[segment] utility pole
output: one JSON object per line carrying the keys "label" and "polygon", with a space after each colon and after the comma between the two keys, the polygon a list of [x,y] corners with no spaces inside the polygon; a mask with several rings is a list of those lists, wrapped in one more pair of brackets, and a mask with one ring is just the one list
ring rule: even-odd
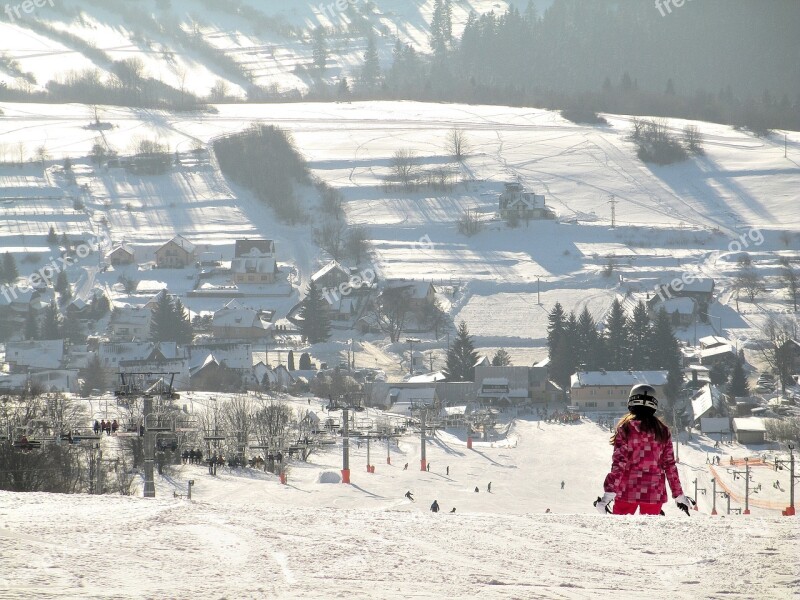
{"label": "utility pole", "polygon": [[153,432],[147,427],[148,421],[148,416],[153,413],[153,396],[146,393],[143,397],[143,409],[144,437],[144,469],[145,473],[144,492],[144,497],[155,497],[154,476],[154,463],[155,437]]}
{"label": "utility pole", "polygon": [[541,303],[540,292],[540,276],[537,275],[537,304],[539,305],[543,304]]}
{"label": "utility pole", "polygon": [[[409,371],[409,375],[413,375],[413,363],[414,365],[413,356],[413,343],[418,343],[422,340],[415,338],[407,338],[407,342],[409,343],[410,349]],[[424,366],[424,361],[423,364]]]}
{"label": "utility pole", "polygon": [[795,446],[791,443],[787,445],[790,452],[790,458],[788,461],[784,459],[775,459],[775,468],[777,470],[787,463],[790,465],[790,505],[782,512],[783,516],[793,516],[796,514],[795,509],[795,499],[794,495],[795,483],[795,462],[793,452]]}
{"label": "utility pole", "polygon": [[737,470],[732,470],[734,477],[734,481],[740,475],[744,474],[745,480],[745,506],[743,514],[748,515],[750,514],[749,507],[749,489],[750,473],[750,469],[748,461],[749,459],[745,457],[745,471]]}
{"label": "utility pole", "polygon": [[616,203],[619,201],[616,201],[614,193],[613,195],[612,193],[611,198],[608,202],[611,206],[611,228],[614,229],[615,227],[615,211]]}
{"label": "utility pole", "polygon": [[427,471],[426,450],[426,409],[422,409],[420,415],[421,445],[421,471]]}
{"label": "utility pole", "polygon": [[349,407],[346,406],[342,408],[342,417],[343,421],[342,428],[343,452],[342,483],[350,484],[349,448]]}
{"label": "utility pole", "polygon": [[695,511],[699,510],[697,503],[698,494],[700,491],[704,495],[706,495],[706,488],[698,488],[698,480],[696,477],[693,482],[694,484],[694,500],[695,498],[694,509]]}
{"label": "utility pole", "polygon": [[712,510],[711,515],[717,515],[716,506],[716,498],[717,494],[716,489],[716,479],[712,477],[711,481],[712,485]]}

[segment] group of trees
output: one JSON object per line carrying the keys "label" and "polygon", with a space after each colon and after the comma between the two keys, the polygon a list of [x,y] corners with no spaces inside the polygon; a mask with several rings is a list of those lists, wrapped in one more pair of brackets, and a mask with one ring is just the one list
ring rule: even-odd
{"label": "group of trees", "polygon": [[179,299],[164,290],[160,295],[153,310],[150,328],[150,340],[156,342],[175,342],[179,344],[186,344],[191,343],[193,336],[193,331],[187,310]]}
{"label": "group of trees", "polygon": [[626,315],[619,300],[614,300],[601,331],[586,307],[577,318],[573,311],[568,316],[558,301],[550,312],[548,318],[548,349],[550,360],[550,377],[563,389],[569,389],[571,375],[579,370],[665,370],[669,373],[665,393],[670,400],[677,398],[682,382],[681,356],[678,342],[673,332],[670,317],[663,308],[652,321],[644,304],[640,301],[630,317]]}
{"label": "group of trees", "polygon": [[2,262],[0,262],[0,283],[6,284],[10,284],[16,281],[19,276],[19,273],[14,256],[7,251],[3,255]]}
{"label": "group of trees", "polygon": [[[355,96],[568,108],[571,114],[617,113],[677,117],[728,123],[764,133],[770,128],[800,129],[800,87],[781,76],[792,68],[784,44],[799,45],[790,24],[797,22],[799,6],[771,5],[767,12],[743,1],[713,0],[676,10],[665,19],[650,5],[623,5],[609,1],[582,3],[572,0],[558,0],[540,17],[531,1],[522,13],[514,7],[503,13],[470,14],[461,38],[453,36],[450,1],[436,0],[430,26],[431,56],[422,54],[410,44],[396,43],[391,66],[381,73],[370,33]],[[698,152],[690,131],[684,133],[684,141],[690,152]],[[673,68],[669,78],[663,77],[663,59],[668,56]],[[322,63],[315,41],[315,65]],[[748,47],[746,57],[734,47]]]}
{"label": "group of trees", "polygon": [[273,208],[278,217],[291,223],[300,221],[304,212],[294,193],[294,183],[310,183],[309,172],[305,161],[295,147],[289,134],[277,127],[270,125],[255,125],[244,131],[219,138],[213,143],[213,148],[223,173],[233,181],[250,189],[260,199]]}

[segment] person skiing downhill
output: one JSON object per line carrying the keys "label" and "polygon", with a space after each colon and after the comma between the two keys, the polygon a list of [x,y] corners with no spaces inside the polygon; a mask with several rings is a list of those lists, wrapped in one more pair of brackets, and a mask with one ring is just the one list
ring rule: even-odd
{"label": "person skiing downhill", "polygon": [[[658,404],[655,389],[647,384],[639,384],[632,387],[628,401],[628,413],[619,420],[610,442],[614,447],[611,470],[604,480],[604,494],[593,503],[600,514],[611,512],[616,515],[635,514],[637,507],[642,515],[659,515],[666,499],[665,475],[678,507],[688,515],[694,501],[683,493],[675,461],[669,429],[655,414]],[[608,508],[613,500],[613,512]]]}

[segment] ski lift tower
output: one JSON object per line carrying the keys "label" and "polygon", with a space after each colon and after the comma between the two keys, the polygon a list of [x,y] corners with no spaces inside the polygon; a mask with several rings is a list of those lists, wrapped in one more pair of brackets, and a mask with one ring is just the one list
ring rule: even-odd
{"label": "ski lift tower", "polygon": [[119,386],[115,393],[116,398],[143,398],[143,404],[144,458],[145,481],[143,497],[155,497],[154,472],[156,435],[160,432],[173,431],[174,425],[171,420],[163,418],[153,407],[153,398],[163,401],[170,401],[180,398],[179,394],[175,393],[173,385],[176,372],[131,372],[125,373],[119,372]]}
{"label": "ski lift tower", "polygon": [[342,428],[341,432],[343,445],[343,454],[341,475],[343,484],[350,484],[349,443],[349,430],[350,410],[359,411],[363,411],[363,394],[359,393],[351,393],[346,395],[341,395],[336,402],[331,397],[328,410],[342,410]]}

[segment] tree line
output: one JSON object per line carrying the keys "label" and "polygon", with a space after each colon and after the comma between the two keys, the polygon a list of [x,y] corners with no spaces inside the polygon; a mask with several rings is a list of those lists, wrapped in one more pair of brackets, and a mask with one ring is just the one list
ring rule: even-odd
{"label": "tree line", "polygon": [[602,369],[612,371],[635,370],[664,370],[669,372],[665,392],[670,401],[677,398],[683,380],[681,355],[678,341],[674,334],[669,314],[662,308],[652,321],[644,304],[641,300],[634,309],[632,315],[627,316],[619,300],[615,299],[603,324],[602,331],[586,307],[577,317],[573,310],[567,315],[558,301],[548,315],[548,353],[550,360],[550,378],[565,390],[569,390],[571,375],[578,371],[596,371]]}

